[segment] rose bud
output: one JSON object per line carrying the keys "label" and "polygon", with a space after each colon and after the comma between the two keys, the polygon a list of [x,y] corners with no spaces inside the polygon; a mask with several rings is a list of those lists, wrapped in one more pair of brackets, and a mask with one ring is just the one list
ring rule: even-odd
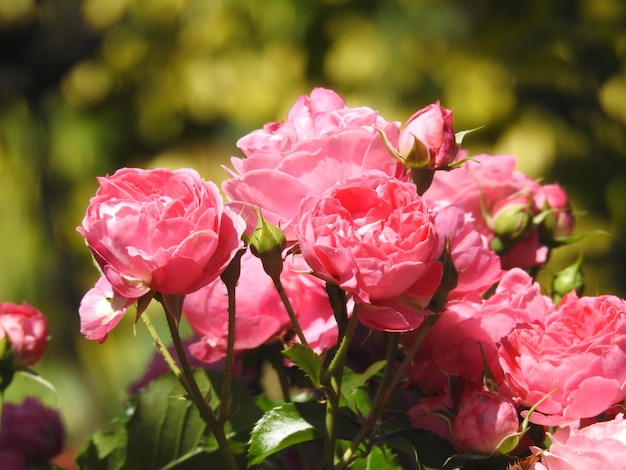
{"label": "rose bud", "polygon": [[498,452],[506,453],[513,449],[517,443],[517,439],[511,439],[519,430],[519,420],[517,410],[511,401],[494,392],[482,391],[473,394],[459,412],[454,421],[454,432],[458,449],[462,452],[476,452],[489,455]]}
{"label": "rose bud", "polygon": [[567,237],[572,234],[574,223],[574,217],[573,217],[567,194],[563,188],[557,184],[550,184],[539,187],[534,196],[536,205],[542,213],[545,212],[545,216],[542,219],[539,226],[539,231],[542,241],[551,246],[557,244],[559,238]]}
{"label": "rose bud", "polygon": [[452,123],[453,117],[453,111],[442,107],[436,102],[416,112],[407,122],[401,132],[398,143],[398,151],[406,160],[408,168],[440,168],[448,166],[455,159],[458,149]]}
{"label": "rose bud", "polygon": [[511,247],[512,243],[527,236],[533,230],[533,215],[534,215],[532,194],[528,193],[517,193],[495,204],[489,221],[489,225],[496,235],[492,243],[492,248],[499,254],[506,253]]}
{"label": "rose bud", "polygon": [[279,227],[265,221],[259,213],[258,219],[258,223],[249,240],[250,250],[252,254],[261,259],[265,271],[271,276],[279,276],[282,271],[283,266],[282,253],[286,245],[286,237]]}
{"label": "rose bud", "polygon": [[8,338],[13,358],[13,363],[15,367],[29,366],[37,362],[43,355],[47,345],[48,339],[48,325],[46,317],[38,310],[26,303],[19,305],[7,302],[0,302],[0,327],[4,332]]}

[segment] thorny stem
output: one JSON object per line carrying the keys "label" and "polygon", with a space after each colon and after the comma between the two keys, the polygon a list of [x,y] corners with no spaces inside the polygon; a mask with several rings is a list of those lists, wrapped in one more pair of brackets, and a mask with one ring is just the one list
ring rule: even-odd
{"label": "thorny stem", "polygon": [[228,419],[231,402],[232,376],[234,360],[235,323],[235,286],[227,285],[228,301],[228,328],[227,349],[226,353],[224,374],[222,388],[222,393],[220,405],[219,420],[220,424],[224,425]]}
{"label": "thorny stem", "polygon": [[303,345],[308,346],[309,345],[303,332],[292,305],[287,295],[280,279],[280,275],[270,275],[276,289],[286,309],[295,332],[298,338]]}
{"label": "thorny stem", "polygon": [[177,376],[181,384],[187,392],[189,398],[194,404],[203,420],[207,425],[213,434],[228,464],[229,469],[234,470],[238,470],[238,466],[225,434],[223,426],[218,420],[214,412],[201,392],[187,358],[178,329],[178,323],[175,318],[180,318],[180,312],[168,312],[168,305],[172,304],[160,296],[158,297],[165,311],[169,329],[180,366]]}

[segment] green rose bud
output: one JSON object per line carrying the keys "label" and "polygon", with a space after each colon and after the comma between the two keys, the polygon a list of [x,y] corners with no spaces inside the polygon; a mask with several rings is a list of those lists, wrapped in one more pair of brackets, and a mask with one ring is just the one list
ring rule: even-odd
{"label": "green rose bud", "polygon": [[257,226],[248,240],[252,254],[261,259],[263,264],[264,269],[272,278],[280,276],[283,265],[282,252],[286,246],[286,237],[279,227],[265,221],[259,212]]}
{"label": "green rose bud", "polygon": [[513,240],[517,240],[525,237],[533,229],[533,216],[531,208],[532,200],[530,195],[517,195],[502,201],[496,206],[491,219],[491,227],[497,236],[504,239]]}

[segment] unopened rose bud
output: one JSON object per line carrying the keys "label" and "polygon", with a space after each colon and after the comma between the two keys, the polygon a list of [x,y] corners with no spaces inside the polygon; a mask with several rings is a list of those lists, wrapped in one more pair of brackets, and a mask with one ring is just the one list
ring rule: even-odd
{"label": "unopened rose bud", "polygon": [[517,411],[512,402],[497,393],[485,391],[474,393],[460,410],[454,421],[454,433],[458,449],[462,452],[472,452],[490,455],[497,452],[506,453],[511,451],[517,443],[516,435],[519,429],[519,420]]}
{"label": "unopened rose bud", "polygon": [[530,194],[518,194],[500,201],[494,208],[491,218],[490,227],[501,240],[514,241],[524,237],[529,234],[533,227],[533,202]]}
{"label": "unopened rose bud", "polygon": [[46,317],[38,310],[26,303],[19,305],[7,302],[0,302],[0,328],[4,331],[4,335],[8,338],[8,346],[13,356],[13,362],[15,367],[21,367],[31,365],[37,362],[43,355],[47,345],[48,339],[48,325]]}
{"label": "unopened rose bud", "polygon": [[437,102],[416,112],[406,123],[400,134],[398,142],[398,151],[405,159],[407,168],[420,168],[427,169],[444,168],[453,162],[458,150],[458,146],[453,128],[453,111],[443,107]]}
{"label": "unopened rose bud", "polygon": [[540,187],[535,195],[535,203],[542,215],[539,225],[539,232],[542,240],[549,246],[558,244],[558,238],[568,237],[573,233],[574,219],[569,202],[568,196],[564,189],[558,184],[548,184]]}
{"label": "unopened rose bud", "polygon": [[255,256],[261,259],[265,270],[270,276],[279,276],[282,271],[283,264],[282,253],[286,246],[286,237],[279,227],[265,221],[259,213],[257,226],[249,239],[250,250]]}
{"label": "unopened rose bud", "polygon": [[582,269],[583,254],[581,253],[574,263],[558,272],[552,280],[553,301],[557,305],[561,298],[574,289],[578,295],[582,295],[585,285],[585,281]]}

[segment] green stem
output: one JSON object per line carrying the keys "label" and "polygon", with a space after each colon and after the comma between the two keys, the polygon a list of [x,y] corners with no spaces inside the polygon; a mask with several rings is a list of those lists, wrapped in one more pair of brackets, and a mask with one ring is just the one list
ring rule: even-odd
{"label": "green stem", "polygon": [[325,467],[329,469],[333,467],[335,458],[335,449],[337,418],[339,407],[343,374],[343,370],[347,353],[358,324],[358,304],[356,304],[347,326],[345,334],[341,340],[340,344],[329,366],[322,373],[320,379],[325,391],[326,397],[325,431],[324,440],[323,459]]}
{"label": "green stem", "polygon": [[341,341],[340,345],[327,369],[322,373],[322,382],[328,382],[332,376],[334,376],[337,371],[342,371],[346,356],[351,342],[359,322],[358,319],[358,304],[356,304],[352,314],[350,317],[346,332]]}
{"label": "green stem", "polygon": [[[335,466],[335,470],[342,470],[348,467],[357,449],[366,438],[374,432],[377,423],[383,411],[392,392],[404,378],[404,374],[406,370],[411,363],[415,354],[421,345],[427,333],[439,315],[429,315],[425,320],[414,342],[407,352],[404,359],[387,385],[384,390],[380,388],[366,421],[361,428],[344,454],[339,464]],[[392,366],[388,363],[386,367]]]}
{"label": "green stem", "polygon": [[178,323],[176,319],[180,317],[180,312],[168,312],[168,306],[172,303],[161,300],[164,310],[173,343],[178,359],[180,365],[178,379],[188,393],[190,399],[194,404],[203,420],[207,425],[215,437],[219,447],[223,453],[230,470],[238,470],[238,465],[231,449],[224,431],[223,425],[219,422],[214,412],[201,392],[187,358],[178,329]]}
{"label": "green stem", "polygon": [[145,312],[140,316],[143,322],[150,335],[157,350],[165,360],[170,369],[178,379],[187,391],[189,387],[185,377],[174,359],[165,345],[153,324],[149,318],[147,313]]}
{"label": "green stem", "polygon": [[235,325],[236,312],[235,301],[235,291],[236,283],[226,283],[228,298],[228,328],[227,349],[226,353],[224,374],[223,379],[221,401],[220,406],[219,421],[222,426],[228,421],[231,403],[232,377],[234,361]]}
{"label": "green stem", "polygon": [[288,297],[280,279],[280,275],[273,275],[269,274],[279,295],[283,304],[285,307],[295,332],[299,339],[302,344],[306,346],[310,346],[309,345],[303,332],[300,325],[292,305]]}

